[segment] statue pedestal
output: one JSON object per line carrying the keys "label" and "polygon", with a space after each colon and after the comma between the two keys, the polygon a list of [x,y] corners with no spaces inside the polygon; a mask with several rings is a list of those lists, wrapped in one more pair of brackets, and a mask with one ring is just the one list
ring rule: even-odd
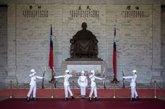
{"label": "statue pedestal", "polygon": [[103,75],[101,74],[105,71],[106,73],[106,63],[103,61],[63,61],[62,64],[62,72],[65,72],[66,68],[67,69],[72,73],[80,74],[83,69],[86,73],[90,73],[91,70],[95,70],[97,76],[98,75]]}

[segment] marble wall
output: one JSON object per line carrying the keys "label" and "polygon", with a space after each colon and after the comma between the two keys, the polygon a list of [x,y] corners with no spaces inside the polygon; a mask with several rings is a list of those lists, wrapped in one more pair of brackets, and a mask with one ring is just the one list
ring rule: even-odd
{"label": "marble wall", "polygon": [[49,0],[37,0],[33,1],[33,0],[28,1],[29,3],[17,0],[17,3],[9,2],[8,5],[8,26],[8,38],[7,69],[8,75],[5,81],[13,80],[22,83],[29,79],[28,76],[31,68],[35,68],[40,76],[46,68],[47,72],[47,76],[50,77],[51,73],[48,67],[49,44],[50,30],[52,24],[54,39],[54,59],[55,67],[57,75],[62,73],[62,62],[66,59],[70,57],[69,52],[70,48],[70,44],[69,40],[72,38],[75,33],[81,29],[81,23],[85,21],[88,25],[88,29],[94,33],[99,41],[98,45],[99,49],[99,57],[105,61],[107,68],[107,75],[113,75],[112,70],[112,57],[113,45],[114,29],[116,26],[117,53],[118,67],[118,72],[117,76],[119,80],[122,80],[122,71],[124,71],[125,75],[130,75],[132,70],[135,69],[138,71],[138,82],[143,83],[149,83],[155,80],[158,80],[162,82],[161,73],[162,68],[161,61],[161,7],[160,2],[154,2],[147,1],[139,3],[134,1],[134,3],[130,4],[129,0],[119,1],[121,0],[113,1],[114,0],[106,1],[83,1],[70,1],[70,3],[66,4],[65,1],[61,2],[57,0],[56,2]]}

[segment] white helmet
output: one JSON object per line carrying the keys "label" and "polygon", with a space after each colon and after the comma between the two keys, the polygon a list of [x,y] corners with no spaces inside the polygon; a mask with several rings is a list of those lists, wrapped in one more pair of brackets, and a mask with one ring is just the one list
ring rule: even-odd
{"label": "white helmet", "polygon": [[36,74],[35,69],[31,69],[31,73]]}
{"label": "white helmet", "polygon": [[36,71],[33,69],[31,69],[31,72],[34,73]]}
{"label": "white helmet", "polygon": [[133,74],[136,74],[137,71],[136,70],[132,70]]}
{"label": "white helmet", "polygon": [[80,72],[83,74],[86,72],[83,70]]}
{"label": "white helmet", "polygon": [[85,73],[84,69],[83,71],[82,69],[81,74],[84,75]]}
{"label": "white helmet", "polygon": [[69,73],[69,72],[68,68],[66,71],[65,69],[65,73]]}
{"label": "white helmet", "polygon": [[90,71],[92,72],[90,73],[95,74],[95,71],[93,70]]}

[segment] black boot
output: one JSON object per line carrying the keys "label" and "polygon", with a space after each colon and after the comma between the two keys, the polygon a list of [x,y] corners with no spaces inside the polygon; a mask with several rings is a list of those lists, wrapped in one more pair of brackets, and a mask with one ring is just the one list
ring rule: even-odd
{"label": "black boot", "polygon": [[29,96],[28,98],[27,96],[26,101],[29,102],[30,100]]}
{"label": "black boot", "polygon": [[139,100],[139,96],[138,95],[135,99],[137,102]]}
{"label": "black boot", "polygon": [[65,101],[68,101],[68,98],[66,96]]}
{"label": "black boot", "polygon": [[37,100],[35,96],[34,98],[31,99],[34,101],[36,101]]}
{"label": "black boot", "polygon": [[82,94],[81,99],[84,99],[86,97],[83,95]]}
{"label": "black boot", "polygon": [[71,96],[71,99],[74,99],[74,96]]}
{"label": "black boot", "polygon": [[90,101],[92,101],[92,98],[90,97],[87,99]]}
{"label": "black boot", "polygon": [[100,99],[97,97],[95,97],[95,101],[98,101]]}
{"label": "black boot", "polygon": [[133,102],[135,99],[133,98],[129,99]]}

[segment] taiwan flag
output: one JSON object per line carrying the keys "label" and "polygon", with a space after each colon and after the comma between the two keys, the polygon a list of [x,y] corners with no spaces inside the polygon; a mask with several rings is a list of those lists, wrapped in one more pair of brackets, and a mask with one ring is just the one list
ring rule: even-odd
{"label": "taiwan flag", "polygon": [[49,57],[49,66],[51,70],[52,74],[52,78],[51,81],[54,81],[54,64],[53,51],[53,36],[52,27],[51,25],[50,32],[50,44]]}
{"label": "taiwan flag", "polygon": [[118,83],[117,76],[116,78],[117,72],[117,56],[116,43],[116,28],[114,28],[114,33],[113,46],[113,59],[112,57],[113,63],[113,68],[114,78],[112,82],[114,83]]}

